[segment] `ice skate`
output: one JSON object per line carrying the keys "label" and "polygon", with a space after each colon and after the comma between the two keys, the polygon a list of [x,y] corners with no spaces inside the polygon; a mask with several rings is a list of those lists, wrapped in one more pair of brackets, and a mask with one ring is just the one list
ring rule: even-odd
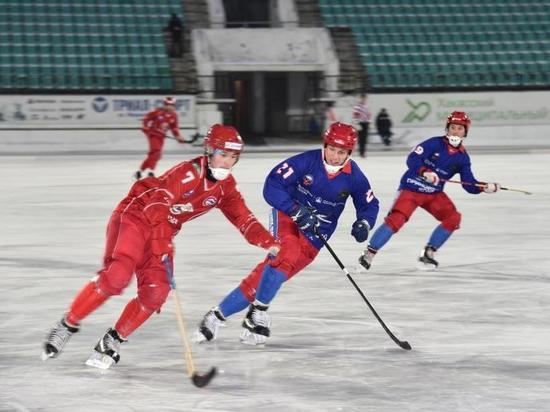
{"label": "ice skate", "polygon": [[115,329],[109,328],[103,337],[99,341],[95,347],[94,351],[85,363],[86,365],[95,367],[101,369],[108,369],[120,361],[120,357],[119,353],[120,349],[120,344],[127,341],[121,337]]}
{"label": "ice skate", "polygon": [[206,313],[194,335],[194,342],[199,343],[212,341],[216,339],[218,334],[219,328],[225,326],[225,319],[217,307],[214,307]]}
{"label": "ice skate", "polygon": [[256,304],[252,304],[249,308],[248,312],[242,324],[243,328],[240,338],[241,343],[251,345],[261,345],[265,344],[267,339],[270,335],[270,331],[271,321],[267,312],[268,307],[266,306]]}
{"label": "ice skate", "polygon": [[359,258],[359,263],[367,270],[371,267],[373,259],[377,251],[369,247],[362,253],[362,254]]}
{"label": "ice skate", "polygon": [[438,266],[438,262],[435,260],[434,255],[436,249],[428,245],[421,252],[421,254],[418,260],[419,262],[419,268],[425,270],[435,270]]}
{"label": "ice skate", "polygon": [[56,324],[47,337],[43,347],[42,360],[44,361],[50,358],[54,358],[58,356],[62,351],[64,347],[70,338],[73,334],[79,331],[79,326],[69,326],[63,317],[61,321]]}

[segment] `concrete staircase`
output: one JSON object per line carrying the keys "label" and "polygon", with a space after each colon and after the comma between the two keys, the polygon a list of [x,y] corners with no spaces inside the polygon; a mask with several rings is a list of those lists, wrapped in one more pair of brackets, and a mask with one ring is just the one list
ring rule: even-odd
{"label": "concrete staircase", "polygon": [[209,27],[209,15],[207,5],[205,0],[182,0],[184,32],[183,36],[184,52],[181,58],[170,58],[171,73],[174,81],[174,91],[180,93],[198,94],[199,90],[198,73],[197,75],[196,64],[191,48],[191,31],[194,29]]}
{"label": "concrete staircase", "polygon": [[295,5],[299,20],[299,27],[323,27],[322,17],[320,9],[317,0],[294,0]]}
{"label": "concrete staircase", "polygon": [[366,92],[369,86],[366,74],[361,59],[353,31],[348,27],[333,27],[329,29],[340,64],[340,76],[338,84],[341,92],[348,93],[356,93]]}

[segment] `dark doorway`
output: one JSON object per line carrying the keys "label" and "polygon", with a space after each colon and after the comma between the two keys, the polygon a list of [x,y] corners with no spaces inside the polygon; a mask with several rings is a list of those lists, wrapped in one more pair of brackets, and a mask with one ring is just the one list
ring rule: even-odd
{"label": "dark doorway", "polygon": [[265,78],[265,133],[269,135],[280,135],[287,132],[287,114],[286,114],[288,103],[287,93],[288,85],[286,73],[268,73]]}
{"label": "dark doorway", "polygon": [[226,27],[270,27],[270,15],[269,10],[270,4],[270,0],[223,0],[226,18]]}

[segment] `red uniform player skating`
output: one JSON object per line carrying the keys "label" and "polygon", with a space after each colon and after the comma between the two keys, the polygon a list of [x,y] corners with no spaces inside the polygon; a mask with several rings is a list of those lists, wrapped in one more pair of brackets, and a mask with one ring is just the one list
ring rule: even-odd
{"label": "red uniform player skating", "polygon": [[215,208],[219,208],[226,217],[243,235],[249,243],[262,247],[275,256],[279,250],[279,244],[259,222],[247,206],[230,171],[238,159],[243,147],[242,139],[235,128],[217,124],[210,129],[205,139],[205,155],[176,165],[158,178],[145,178],[135,183],[128,194],[119,204],[111,216],[107,229],[107,238],[103,266],[96,276],[77,294],[63,318],[51,331],[44,345],[43,360],[58,356],[72,334],[78,331],[81,321],[100,306],[111,296],[121,294],[130,282],[134,273],[137,279],[137,295],[126,306],[115,325],[101,338],[87,364],[107,369],[119,360],[119,346],[135,330],[163,305],[171,288],[165,265],[168,261],[171,266],[174,252],[171,241],[185,222],[200,216]]}
{"label": "red uniform player skating", "polygon": [[142,130],[147,137],[149,145],[149,151],[146,158],[142,163],[139,170],[135,174],[135,178],[138,180],[145,177],[153,177],[155,168],[162,155],[162,150],[166,134],[170,130],[179,143],[184,143],[183,139],[179,131],[178,118],[176,111],[176,99],[167,96],[164,100],[164,106],[147,113],[143,119]]}

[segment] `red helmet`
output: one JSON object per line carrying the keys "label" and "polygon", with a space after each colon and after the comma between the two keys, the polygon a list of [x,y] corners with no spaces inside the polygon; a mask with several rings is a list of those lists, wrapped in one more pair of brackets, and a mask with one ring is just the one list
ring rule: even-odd
{"label": "red helmet", "polygon": [[221,150],[227,152],[233,152],[239,154],[242,152],[244,145],[243,141],[237,130],[233,127],[220,124],[214,124],[208,131],[204,140],[206,153],[209,155],[213,154],[215,150]]}
{"label": "red helmet", "polygon": [[176,99],[172,97],[165,97],[163,102],[165,106],[166,105],[170,105],[175,106],[176,104]]}
{"label": "red helmet", "polygon": [[327,129],[324,134],[324,145],[328,145],[353,151],[356,145],[357,141],[357,133],[355,129],[350,125],[338,122],[337,122],[330,125]]}
{"label": "red helmet", "polygon": [[465,127],[465,136],[467,135],[471,124],[471,120],[470,119],[465,112],[457,111],[453,111],[447,118],[446,126],[445,128],[447,131],[451,123],[452,124],[456,124],[461,125]]}

